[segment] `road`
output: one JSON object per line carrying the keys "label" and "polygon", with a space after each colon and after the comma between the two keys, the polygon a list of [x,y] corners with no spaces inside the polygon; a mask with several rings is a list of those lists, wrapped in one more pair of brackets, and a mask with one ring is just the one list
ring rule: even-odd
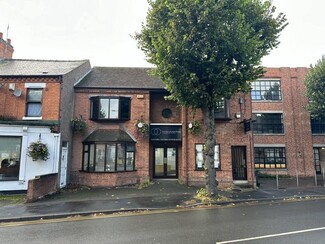
{"label": "road", "polygon": [[203,244],[208,243],[287,243],[325,243],[325,199],[294,202],[290,201],[278,203],[247,205],[201,209],[150,212],[143,214],[127,214],[81,218],[77,218],[18,223],[0,224],[0,243],[8,243],[12,244],[19,243],[81,243],[133,243],[137,244],[154,243],[168,244],[179,243]]}

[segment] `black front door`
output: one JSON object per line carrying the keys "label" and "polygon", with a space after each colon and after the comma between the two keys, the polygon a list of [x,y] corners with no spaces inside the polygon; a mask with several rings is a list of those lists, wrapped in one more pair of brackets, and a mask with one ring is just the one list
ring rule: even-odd
{"label": "black front door", "polygon": [[246,155],[246,147],[244,146],[232,146],[231,148],[232,160],[233,180],[247,180],[247,174]]}
{"label": "black front door", "polygon": [[154,150],[154,177],[157,178],[177,178],[177,148],[175,147],[169,147],[165,146],[167,147],[155,147]]}

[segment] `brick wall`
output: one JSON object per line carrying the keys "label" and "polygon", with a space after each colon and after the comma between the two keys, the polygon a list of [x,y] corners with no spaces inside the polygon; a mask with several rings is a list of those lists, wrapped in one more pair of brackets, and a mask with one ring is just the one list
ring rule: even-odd
{"label": "brick wall", "polygon": [[0,59],[11,59],[13,55],[14,50],[12,44],[11,46],[11,41],[10,39],[4,40],[3,37],[3,33],[0,32]]}
{"label": "brick wall", "polygon": [[[46,87],[43,91],[42,108],[42,120],[59,120],[59,108],[60,88],[59,79],[56,77],[0,77],[0,83],[4,83],[0,91],[0,115],[5,116],[11,117],[17,120],[21,120],[26,114],[26,98],[27,88],[25,88],[25,83],[46,83]],[[21,88],[22,92],[21,96],[17,97],[13,95],[13,91],[9,89],[9,84],[11,83],[15,84],[15,89]]]}
{"label": "brick wall", "polygon": [[41,198],[42,198],[47,195],[55,193],[57,190],[58,174],[50,174],[48,175],[43,175],[38,178],[32,179],[28,181],[28,186],[26,200],[27,203],[34,202]]}

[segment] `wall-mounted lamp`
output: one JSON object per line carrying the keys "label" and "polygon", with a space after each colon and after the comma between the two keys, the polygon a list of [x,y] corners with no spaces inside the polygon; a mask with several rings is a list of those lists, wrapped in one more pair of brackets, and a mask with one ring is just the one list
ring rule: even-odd
{"label": "wall-mounted lamp", "polygon": [[235,113],[235,117],[236,119],[240,119],[241,118],[241,114],[242,113],[239,112]]}

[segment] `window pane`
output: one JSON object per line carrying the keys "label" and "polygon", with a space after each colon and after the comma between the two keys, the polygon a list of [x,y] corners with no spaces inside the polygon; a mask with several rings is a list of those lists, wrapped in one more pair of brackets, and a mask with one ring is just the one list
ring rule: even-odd
{"label": "window pane", "polygon": [[120,111],[120,119],[124,119],[126,120],[130,119],[130,99],[128,98],[121,98],[120,101],[120,106],[121,104]]}
{"label": "window pane", "polygon": [[116,153],[116,148],[115,144],[109,144],[107,145],[106,156],[106,171],[115,171],[115,167]]}
{"label": "window pane", "polygon": [[203,169],[203,162],[204,164],[203,157],[203,144],[196,144],[196,168],[199,169]]}
{"label": "window pane", "polygon": [[126,157],[126,170],[133,170],[134,168],[134,152],[127,152]]}
{"label": "window pane", "polygon": [[271,169],[276,168],[286,168],[286,163],[285,148],[269,148],[257,147],[255,148],[254,149],[254,156],[255,166],[257,166],[257,168],[267,168]]}
{"label": "window pane", "polygon": [[94,147],[95,147],[94,144],[91,144],[90,146],[90,150],[89,165],[89,171],[94,171],[94,150],[95,152]]}
{"label": "window pane", "polygon": [[219,145],[215,145],[215,150],[214,154],[215,152],[214,159],[214,167],[217,169],[219,169],[220,164],[219,157],[220,157],[219,152]]}
{"label": "window pane", "polygon": [[95,167],[95,171],[103,172],[104,171],[105,159],[105,144],[97,144],[96,147],[96,152]]}
{"label": "window pane", "polygon": [[252,86],[251,96],[252,100],[280,100],[282,99],[281,95],[281,91],[280,82],[279,80],[267,81],[269,80],[258,80],[253,82],[251,88]]}
{"label": "window pane", "polygon": [[27,108],[27,116],[32,117],[40,117],[42,114],[42,104],[38,103],[28,103]]}
{"label": "window pane", "polygon": [[109,99],[100,99],[100,107],[99,118],[102,119],[106,119],[110,117],[108,117],[109,115],[109,109],[108,111],[109,105]]}
{"label": "window pane", "polygon": [[83,165],[83,169],[84,171],[88,171],[88,159],[89,161],[88,156],[89,156],[88,152],[84,152]]}
{"label": "window pane", "polygon": [[124,145],[120,144],[117,144],[117,171],[124,171],[125,159],[125,149]]}
{"label": "window pane", "polygon": [[119,100],[117,99],[110,99],[110,110],[109,108],[110,114],[110,119],[118,119],[118,118],[119,112],[118,114],[119,108]]}
{"label": "window pane", "polygon": [[12,137],[0,136],[0,181],[18,180],[19,178],[20,161],[21,147],[21,137]]}
{"label": "window pane", "polygon": [[29,102],[41,102],[42,100],[42,90],[40,89],[28,89],[27,100]]}

